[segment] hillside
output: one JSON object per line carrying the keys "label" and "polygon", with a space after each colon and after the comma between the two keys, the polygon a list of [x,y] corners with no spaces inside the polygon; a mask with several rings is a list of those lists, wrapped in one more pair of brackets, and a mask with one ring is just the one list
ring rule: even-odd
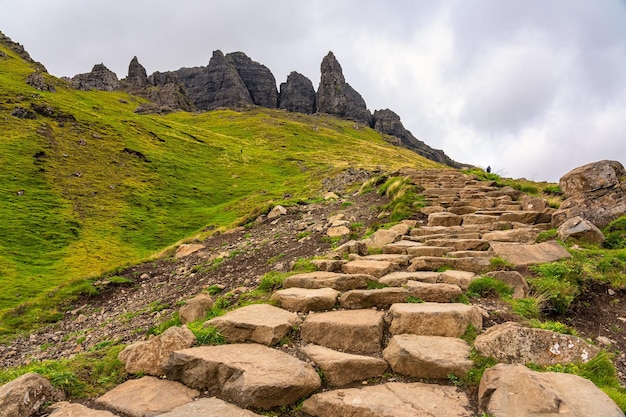
{"label": "hillside", "polygon": [[218,110],[204,113],[176,112],[165,116],[136,114],[134,110],[145,100],[122,92],[76,91],[65,82],[41,72],[38,89],[26,83],[40,65],[26,60],[4,42],[0,47],[0,157],[3,168],[0,173],[0,288],[0,312],[36,298],[53,296],[52,289],[69,281],[96,276],[109,269],[138,262],[185,238],[210,234],[213,230],[239,223],[257,215],[273,201],[305,199],[318,194],[323,179],[349,167],[392,170],[402,166],[433,167],[438,165],[407,150],[392,146],[376,131],[359,124],[323,115],[306,115],[256,107],[245,111]]}

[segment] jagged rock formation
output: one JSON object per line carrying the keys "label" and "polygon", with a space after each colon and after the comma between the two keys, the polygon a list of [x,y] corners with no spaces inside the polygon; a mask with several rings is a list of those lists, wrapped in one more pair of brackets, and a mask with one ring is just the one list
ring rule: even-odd
{"label": "jagged rock formation", "polygon": [[294,71],[290,73],[285,83],[281,83],[280,88],[278,108],[293,112],[297,112],[307,114],[312,114],[316,112],[317,106],[317,98],[315,90],[311,81],[303,75]]}
{"label": "jagged rock formation", "polygon": [[75,89],[82,90],[95,90],[110,91],[119,90],[121,86],[116,74],[110,70],[102,63],[94,66],[91,72],[87,73],[79,74],[71,78],[70,82]]}
{"label": "jagged rock formation", "polygon": [[237,71],[248,91],[255,105],[271,108],[276,108],[278,101],[278,95],[276,87],[276,81],[272,73],[266,66],[254,61],[242,52],[235,52],[225,55],[226,60],[232,63]]}
{"label": "jagged rock formation", "polygon": [[373,117],[373,128],[380,133],[396,137],[400,140],[400,145],[411,149],[423,156],[427,158],[455,168],[460,168],[462,165],[448,157],[442,150],[437,150],[432,148],[423,142],[415,138],[410,131],[404,128],[400,118],[396,113],[388,109],[375,110]]}
{"label": "jagged rock formation", "polygon": [[39,62],[32,59],[29,54],[22,45],[13,41],[7,36],[0,31],[0,43],[5,45],[9,47],[10,49],[27,62],[34,65],[36,70],[38,71],[47,73],[47,70],[44,65]]}
{"label": "jagged rock formation", "polygon": [[125,80],[126,85],[128,89],[136,90],[140,90],[144,88],[148,85],[148,78],[147,73],[145,69],[139,62],[136,56],[134,56],[129,65],[128,74]]}
{"label": "jagged rock formation", "polygon": [[331,51],[323,59],[321,65],[321,76],[317,94],[318,110],[319,112],[364,122],[369,125],[371,122],[371,114],[367,108],[365,102],[358,92],[357,92],[345,82],[341,66]]}

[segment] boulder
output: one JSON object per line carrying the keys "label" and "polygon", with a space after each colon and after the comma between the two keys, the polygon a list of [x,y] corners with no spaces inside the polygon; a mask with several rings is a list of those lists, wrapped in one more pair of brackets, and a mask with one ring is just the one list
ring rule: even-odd
{"label": "boulder", "polygon": [[484,371],[479,387],[478,398],[480,411],[495,417],[571,416],[588,416],[623,417],[624,413],[619,408],[610,398],[590,381],[572,374],[551,372],[535,372],[522,365],[499,364]]}
{"label": "boulder", "polygon": [[272,209],[267,215],[268,220],[269,219],[273,219],[287,214],[287,209],[281,205],[277,205],[272,208]]}
{"label": "boulder", "polygon": [[411,334],[450,337],[461,337],[471,325],[478,331],[482,331],[482,312],[479,307],[456,303],[447,304],[426,302],[417,304],[409,303],[401,303],[392,305],[389,310],[392,321],[389,330],[392,335],[403,334]]}
{"label": "boulder", "polygon": [[28,75],[26,83],[32,87],[37,89],[41,91],[45,91],[56,92],[56,88],[51,84],[47,82],[43,75],[42,71],[36,71]]}
{"label": "boulder", "polygon": [[171,327],[161,334],[146,341],[142,341],[134,343],[128,346],[118,354],[118,359],[124,363],[127,372],[133,374],[142,373],[157,376],[163,375],[163,367],[173,351],[191,347],[196,341],[196,337],[190,330],[185,327]]}
{"label": "boulder", "polygon": [[235,344],[198,347],[179,351],[173,353],[166,367],[166,375],[169,380],[180,381],[190,387],[203,390],[212,396],[218,396],[244,407],[252,407],[265,409],[292,404],[320,388],[321,380],[312,366],[284,352],[261,345],[254,344]]}
{"label": "boulder", "polygon": [[512,295],[513,299],[523,298],[528,295],[529,291],[529,287],[526,280],[519,272],[515,271],[492,271],[484,275],[491,277],[503,282],[513,288],[514,291]]}
{"label": "boulder", "polygon": [[331,288],[309,289],[293,287],[276,291],[271,297],[271,301],[277,302],[280,307],[289,311],[302,312],[306,313],[312,311],[322,311],[332,309],[336,303],[340,292]]}
{"label": "boulder", "polygon": [[108,69],[104,64],[98,64],[93,67],[91,72],[82,74],[75,75],[70,81],[73,88],[80,90],[91,90],[112,91],[120,89],[120,84],[116,74]]}
{"label": "boulder", "polygon": [[225,59],[233,64],[248,91],[253,103],[260,106],[271,108],[276,108],[278,103],[278,94],[276,88],[276,81],[270,70],[265,66],[251,59],[244,52],[235,52],[226,54]]}
{"label": "boulder", "polygon": [[49,417],[116,417],[116,415],[108,411],[91,409],[81,404],[75,403],[70,403],[66,401],[55,403],[48,408],[53,411],[49,415]]}
{"label": "boulder", "polygon": [[364,256],[368,254],[367,246],[364,242],[360,241],[351,240],[334,249],[334,252],[341,254],[356,254],[362,256]]}
{"label": "boulder", "polygon": [[186,257],[200,250],[205,249],[205,246],[202,244],[181,244],[177,249],[175,253],[175,258],[180,259]]}
{"label": "boulder", "polygon": [[559,180],[559,185],[566,198],[552,217],[552,226],[556,228],[572,217],[579,216],[589,221],[598,227],[601,228],[626,213],[626,171],[621,163],[617,161],[604,160],[576,168],[565,175]]}
{"label": "boulder", "polygon": [[296,72],[291,72],[287,78],[286,82],[280,85],[279,101],[278,108],[293,112],[297,112],[307,114],[311,114],[315,113],[317,108],[316,103],[317,99],[315,90],[311,81],[303,75]]}
{"label": "boulder", "polygon": [[199,391],[187,387],[177,382],[169,380],[164,380],[149,376],[145,376],[139,379],[127,381],[117,386],[100,397],[96,399],[96,403],[131,417],[153,417],[170,411],[177,407],[191,402],[200,395]]}
{"label": "boulder", "polygon": [[300,350],[322,370],[324,379],[330,386],[342,386],[356,381],[360,381],[382,376],[388,368],[388,364],[382,359],[369,356],[356,355],[341,352],[321,346],[310,344]]}
{"label": "boulder", "polygon": [[496,256],[502,258],[511,263],[518,266],[525,266],[529,265],[553,262],[562,259],[567,259],[571,258],[571,254],[564,248],[555,241],[549,241],[537,244],[525,244],[509,243],[491,242],[491,248]]}
{"label": "boulder", "polygon": [[484,356],[492,356],[502,362],[523,364],[532,363],[542,366],[549,366],[559,364],[563,365],[574,362],[584,363],[596,356],[600,352],[598,348],[575,336],[561,334],[547,330],[525,327],[513,322],[507,322],[489,328],[475,339],[474,346],[479,353]]}
{"label": "boulder", "polygon": [[40,408],[45,404],[52,401],[58,401],[64,399],[63,393],[55,389],[47,379],[36,373],[27,373],[0,387],[0,416],[5,417],[28,417],[39,412]]}
{"label": "boulder", "polygon": [[557,230],[558,238],[563,241],[565,241],[570,238],[581,240],[592,243],[600,243],[604,242],[605,238],[603,234],[594,224],[589,221],[584,219],[579,216],[572,217],[559,226]]}
{"label": "boulder", "polygon": [[301,339],[306,342],[350,353],[363,353],[367,354],[380,352],[384,328],[383,312],[370,309],[364,310],[344,310],[309,314],[302,325],[300,332]]}
{"label": "boulder", "polygon": [[296,314],[268,304],[252,304],[229,312],[224,315],[213,318],[205,323],[205,326],[213,326],[217,328],[223,336],[227,343],[251,342],[269,345],[273,345],[277,343],[297,326],[301,325],[301,320]]}
{"label": "boulder", "polygon": [[178,407],[169,412],[159,415],[159,417],[187,417],[210,416],[244,417],[261,417],[261,415],[248,410],[243,409],[235,405],[214,397],[209,398],[202,398],[196,401],[191,402]]}
{"label": "boulder", "polygon": [[383,354],[384,359],[389,363],[394,372],[404,375],[420,378],[437,379],[448,378],[450,374],[455,375],[460,378],[464,376],[474,364],[469,358],[471,347],[461,339],[453,337],[425,336],[404,334],[393,336]]}
{"label": "boulder", "polygon": [[186,304],[179,309],[179,316],[182,324],[186,324],[194,321],[206,319],[207,314],[214,304],[211,296],[208,292],[203,292],[186,301]]}
{"label": "boulder", "polygon": [[402,235],[398,231],[381,229],[375,232],[370,236],[362,241],[367,247],[377,249],[381,248],[386,245],[394,242]]}
{"label": "boulder", "polygon": [[345,226],[341,225],[343,226],[337,226],[331,227],[326,231],[327,236],[331,237],[340,237],[349,235],[351,232],[349,228]]}
{"label": "boulder", "polygon": [[464,393],[455,387],[421,383],[389,383],[361,388],[339,389],[316,394],[304,401],[301,412],[314,417],[342,417],[346,416],[373,417],[471,417],[475,415],[471,410],[469,398]]}

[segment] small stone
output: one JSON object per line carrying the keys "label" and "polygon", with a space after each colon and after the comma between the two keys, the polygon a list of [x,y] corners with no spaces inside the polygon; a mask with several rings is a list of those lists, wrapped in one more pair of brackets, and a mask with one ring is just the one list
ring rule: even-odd
{"label": "small stone", "polygon": [[607,337],[603,336],[598,336],[596,339],[596,341],[602,345],[609,346],[613,344],[613,341]]}
{"label": "small stone", "polygon": [[617,293],[614,290],[609,288],[607,291],[607,292],[609,296],[613,296]]}

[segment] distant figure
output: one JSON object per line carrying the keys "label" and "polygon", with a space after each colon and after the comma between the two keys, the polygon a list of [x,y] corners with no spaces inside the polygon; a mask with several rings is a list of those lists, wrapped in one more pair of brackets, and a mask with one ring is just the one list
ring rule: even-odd
{"label": "distant figure", "polygon": [[491,168],[489,165],[486,169],[487,174],[488,173],[491,173]]}

